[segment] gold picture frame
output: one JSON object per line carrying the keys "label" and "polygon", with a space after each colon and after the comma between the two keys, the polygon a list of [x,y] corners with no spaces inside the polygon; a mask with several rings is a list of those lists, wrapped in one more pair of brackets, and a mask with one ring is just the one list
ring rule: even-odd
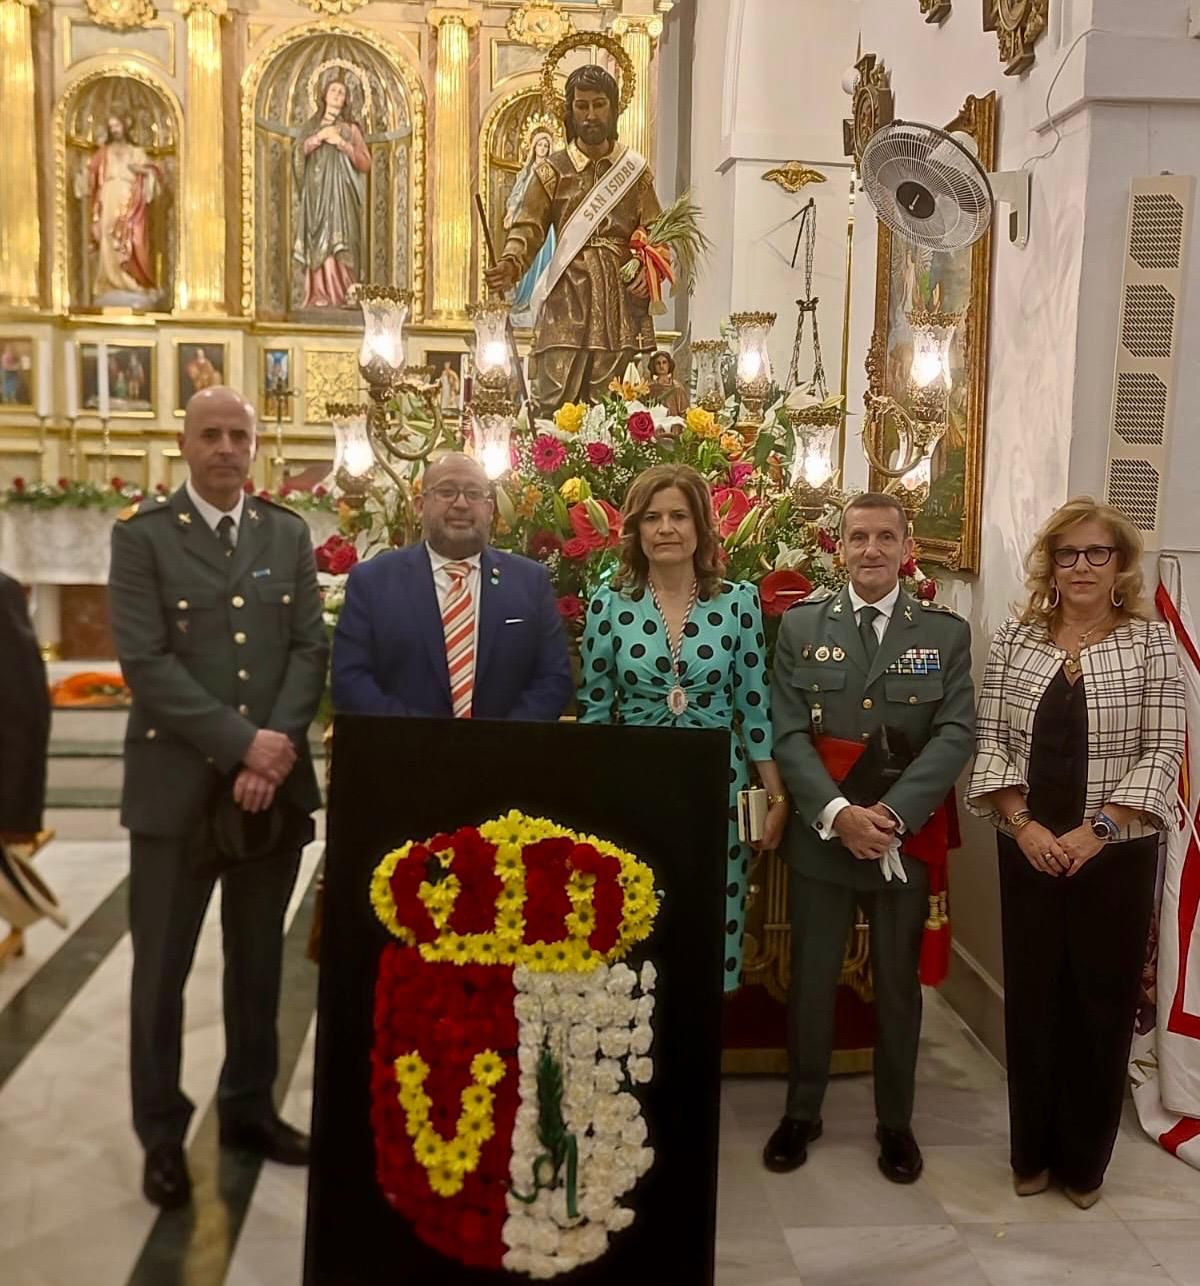
{"label": "gold picture frame", "polygon": [[[907,245],[880,222],[878,230],[875,321],[867,367],[869,393],[904,398],[906,309],[930,306],[934,294],[940,310],[966,312],[951,347],[950,427],[931,458],[930,500],[914,521],[914,533],[924,562],[966,572],[978,572],[981,537],[993,233],[991,229],[970,248],[952,252],[922,252]],[[969,136],[975,144],[977,158],[985,171],[993,171],[996,145],[996,93],[968,97],[959,115],[947,125],[947,131]],[[872,469],[871,488],[882,490],[887,480]]]}
{"label": "gold picture frame", "polygon": [[174,415],[179,418],[184,415],[188,401],[194,393],[204,388],[224,385],[227,381],[229,349],[228,342],[193,339],[183,340],[172,340],[175,396],[174,401]]}
{"label": "gold picture frame", "polygon": [[26,334],[0,334],[0,413],[30,412],[35,409],[38,384],[38,347],[34,338]]}
{"label": "gold picture frame", "polygon": [[[98,380],[98,361],[102,343],[110,360],[110,418],[156,418],[158,393],[156,363],[157,349],[152,338],[139,342],[116,343],[107,341],[87,340],[79,343],[77,350],[79,403],[79,415],[99,415]],[[128,386],[136,381],[136,388],[129,387],[123,397],[111,373],[114,365],[124,373]]]}
{"label": "gold picture frame", "polygon": [[[264,346],[260,351],[258,392],[256,400],[261,400],[261,421],[275,423],[278,410],[276,396],[270,391],[277,381],[282,381],[282,387],[291,391],[295,386],[295,352],[290,346]],[[279,399],[282,403],[281,420],[286,423],[291,423],[294,417],[295,400],[293,394],[286,394]]]}

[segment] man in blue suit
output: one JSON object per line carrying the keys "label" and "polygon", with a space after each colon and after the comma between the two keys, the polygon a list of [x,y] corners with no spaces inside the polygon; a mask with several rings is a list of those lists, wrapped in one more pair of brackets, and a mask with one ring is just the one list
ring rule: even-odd
{"label": "man in blue suit", "polygon": [[333,644],[332,693],[335,708],[339,713],[545,721],[556,720],[571,700],[573,685],[564,632],[547,569],[529,559],[497,551],[487,545],[494,507],[491,485],[479,464],[463,454],[446,454],[427,467],[419,504],[424,540],[419,544],[381,554],[356,566],[351,573]]}

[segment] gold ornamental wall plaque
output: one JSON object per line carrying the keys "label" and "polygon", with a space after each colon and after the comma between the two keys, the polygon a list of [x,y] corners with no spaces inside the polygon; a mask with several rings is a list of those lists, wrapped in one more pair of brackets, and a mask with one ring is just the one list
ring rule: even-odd
{"label": "gold ornamental wall plaque", "polygon": [[96,24],[119,30],[127,30],[143,26],[157,17],[157,12],[151,0],[85,0],[87,12]]}
{"label": "gold ornamental wall plaque", "polygon": [[1035,58],[1034,46],[1045,33],[1048,19],[1048,0],[983,0],[983,26],[985,31],[993,31],[997,34],[1000,60],[1005,62],[1005,75],[1020,75],[1031,66]]}
{"label": "gold ornamental wall plaque", "polygon": [[516,42],[540,48],[548,48],[574,31],[574,25],[569,15],[562,12],[555,0],[525,0],[521,7],[513,12],[508,19],[506,30],[509,37]]}
{"label": "gold ornamental wall plaque", "polygon": [[796,159],[766,171],[762,176],[762,180],[775,183],[789,193],[795,194],[808,184],[827,182],[826,176]]}
{"label": "gold ornamental wall plaque", "polygon": [[940,24],[949,16],[952,6],[952,0],[919,0],[920,9],[927,23]]}
{"label": "gold ornamental wall plaque", "polygon": [[843,121],[844,154],[854,157],[857,168],[861,169],[862,155],[866,145],[877,131],[894,120],[894,102],[889,73],[884,63],[874,53],[863,54],[856,64],[858,80],[853,96],[851,117]]}

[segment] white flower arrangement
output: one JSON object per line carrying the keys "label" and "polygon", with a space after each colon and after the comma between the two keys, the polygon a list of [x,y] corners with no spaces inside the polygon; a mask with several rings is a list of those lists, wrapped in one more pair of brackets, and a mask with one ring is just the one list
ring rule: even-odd
{"label": "white flower arrangement", "polygon": [[[621,963],[581,973],[534,972],[519,966],[514,972],[519,1033],[518,1053],[520,1102],[514,1124],[508,1216],[501,1234],[508,1249],[503,1259],[504,1268],[540,1281],[556,1277],[603,1256],[611,1235],[633,1223],[636,1210],[621,1202],[653,1164],[654,1152],[648,1144],[648,1127],[633,1085],[649,1083],[654,1070],[652,1057],[655,967],[647,962],[639,974]],[[554,1187],[543,1186],[549,1179],[545,1159],[535,1176],[535,1164],[546,1150],[539,1133],[538,1067],[544,1048],[554,1055],[562,1071],[562,1119],[577,1148],[576,1213],[569,1212],[565,1172],[559,1174]],[[536,1194],[524,1201],[518,1194]]]}

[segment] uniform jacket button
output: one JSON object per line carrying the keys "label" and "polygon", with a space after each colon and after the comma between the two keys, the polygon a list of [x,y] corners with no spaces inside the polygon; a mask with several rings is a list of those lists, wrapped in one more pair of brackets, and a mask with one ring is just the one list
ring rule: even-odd
{"label": "uniform jacket button", "polygon": [[241,645],[245,644],[247,640],[247,635],[243,632],[239,631],[234,634],[234,640],[236,644]]}
{"label": "uniform jacket button", "polygon": [[236,608],[244,607],[245,601],[242,595],[234,595],[231,600],[232,606]]}
{"label": "uniform jacket button", "polygon": [[237,673],[238,680],[245,681],[249,679],[249,673],[244,669],[240,669]]}
{"label": "uniform jacket button", "polygon": [[238,713],[244,716],[248,716],[250,712],[248,706],[244,704],[240,704],[238,707]]}
{"label": "uniform jacket button", "polygon": [[869,697],[862,700],[862,709],[869,710],[873,708],[873,700]]}
{"label": "uniform jacket button", "polygon": [[292,600],[290,594],[284,593],[281,600],[284,605],[290,605]]}
{"label": "uniform jacket button", "polygon": [[917,704],[918,700],[917,696],[915,694],[909,696],[909,704],[913,705]]}
{"label": "uniform jacket button", "polygon": [[145,737],[148,739],[153,739],[156,737],[157,733],[155,728],[150,728],[146,730]]}
{"label": "uniform jacket button", "polygon": [[177,602],[177,610],[187,610],[189,606],[188,600],[180,598]]}

